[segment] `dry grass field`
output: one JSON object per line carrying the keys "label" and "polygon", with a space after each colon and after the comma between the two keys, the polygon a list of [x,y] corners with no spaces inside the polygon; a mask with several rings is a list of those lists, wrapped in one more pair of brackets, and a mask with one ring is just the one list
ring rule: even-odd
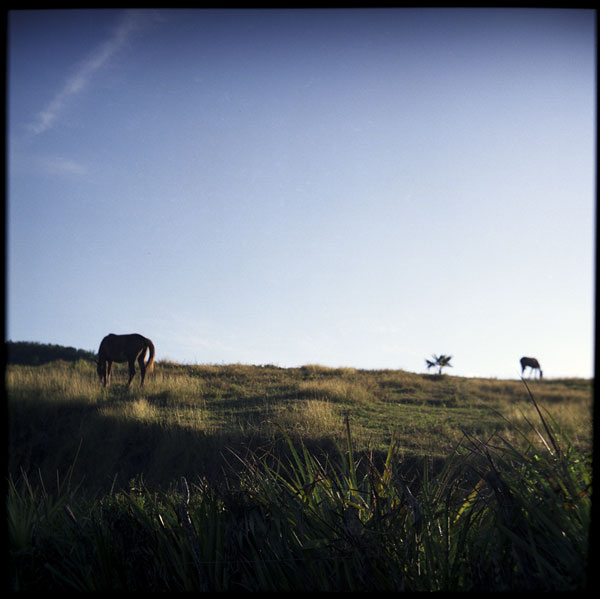
{"label": "dry grass field", "polygon": [[[39,366],[8,366],[6,376],[9,405],[10,470],[13,475],[23,468],[54,478],[56,471],[64,471],[72,466],[88,483],[102,488],[117,475],[121,483],[141,473],[155,484],[166,484],[183,476],[217,476],[231,450],[275,447],[285,436],[314,448],[327,450],[345,442],[346,418],[350,422],[355,449],[359,452],[386,452],[393,434],[398,454],[411,459],[446,458],[466,434],[486,440],[496,434],[518,443],[517,429],[536,419],[535,410],[523,381],[466,378],[417,374],[400,371],[362,371],[349,368],[331,369],[311,364],[297,369],[238,365],[216,366],[188,366],[158,362],[142,390],[137,377],[127,389],[126,365],[117,365],[112,385],[105,390],[99,383],[91,362],[54,362]],[[592,449],[592,382],[578,379],[560,380],[529,381],[530,390],[576,447],[585,452]]]}

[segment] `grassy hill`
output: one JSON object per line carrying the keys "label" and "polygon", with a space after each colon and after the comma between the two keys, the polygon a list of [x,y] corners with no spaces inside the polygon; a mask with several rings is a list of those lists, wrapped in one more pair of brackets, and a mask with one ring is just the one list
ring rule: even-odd
{"label": "grassy hill", "polygon": [[[158,362],[142,391],[139,386],[139,373],[129,389],[125,386],[127,365],[116,365],[111,387],[102,389],[91,361],[80,360],[71,362],[60,361],[37,366],[9,365],[6,376],[9,405],[9,471],[15,476],[21,468],[28,472],[42,471],[51,481],[74,465],[74,479],[85,478],[85,485],[106,490],[116,478],[119,485],[140,474],[154,485],[167,485],[181,476],[218,478],[226,462],[231,462],[231,451],[270,450],[287,445],[286,436],[317,451],[336,453],[335,447],[346,443],[346,419],[350,425],[356,451],[385,455],[393,435],[398,452],[409,465],[427,458],[446,458],[466,434],[486,440],[497,433],[515,441],[519,438],[513,429],[535,419],[534,409],[523,381],[466,378],[417,374],[394,370],[366,371],[349,368],[332,369],[314,365],[285,369],[272,366],[188,366]],[[592,385],[588,379],[548,380],[528,382],[537,401],[549,411],[575,445],[585,451],[591,448]]]}
{"label": "grassy hill", "polygon": [[394,370],[332,369],[314,365],[286,369],[273,366],[157,364],[141,390],[138,375],[127,389],[126,365],[116,365],[111,387],[102,389],[92,360],[74,357],[35,365],[7,364],[6,372],[8,411],[8,505],[12,590],[429,590],[583,590],[586,583],[591,494],[592,381],[575,379],[523,381],[434,376]]}

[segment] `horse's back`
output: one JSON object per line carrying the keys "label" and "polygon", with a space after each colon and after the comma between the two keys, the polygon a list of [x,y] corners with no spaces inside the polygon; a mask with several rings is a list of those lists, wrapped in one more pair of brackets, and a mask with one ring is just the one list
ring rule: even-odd
{"label": "horse's back", "polygon": [[520,361],[521,365],[523,368],[527,366],[528,366],[532,368],[540,368],[539,362],[536,358],[526,357],[522,357]]}
{"label": "horse's back", "polygon": [[105,353],[107,358],[115,362],[124,362],[136,357],[143,350],[145,350],[148,345],[149,340],[143,336],[137,333],[118,335],[110,333],[101,341],[100,351]]}
{"label": "horse's back", "polygon": [[142,345],[146,345],[149,340],[141,334],[134,333],[130,334],[112,334],[108,334],[103,340],[103,344],[106,340],[106,342],[112,345],[116,344],[126,346]]}

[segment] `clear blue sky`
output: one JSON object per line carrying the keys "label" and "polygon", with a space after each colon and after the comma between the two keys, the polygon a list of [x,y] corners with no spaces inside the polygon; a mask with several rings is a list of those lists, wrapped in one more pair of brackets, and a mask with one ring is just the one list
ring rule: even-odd
{"label": "clear blue sky", "polygon": [[95,351],[105,334],[139,332],[154,340],[158,358],[190,363],[310,364],[425,371],[425,357],[451,353],[454,375],[512,378],[521,375],[517,360],[524,354],[538,357],[547,376],[593,376],[595,265],[596,12],[590,10],[492,9],[296,10],[18,11],[9,13],[8,98],[7,339],[62,344]]}

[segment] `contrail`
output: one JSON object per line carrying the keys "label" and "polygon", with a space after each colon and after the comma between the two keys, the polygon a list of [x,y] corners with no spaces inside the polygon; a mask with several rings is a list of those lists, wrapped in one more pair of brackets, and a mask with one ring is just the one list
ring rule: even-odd
{"label": "contrail", "polygon": [[89,83],[94,74],[110,61],[131,37],[134,32],[138,30],[150,19],[154,19],[156,15],[152,12],[131,10],[124,13],[110,38],[93,51],[89,57],[81,64],[73,76],[69,78],[65,84],[44,109],[37,115],[35,120],[27,126],[30,132],[37,135],[46,131],[54,124],[71,98],[82,92]]}

